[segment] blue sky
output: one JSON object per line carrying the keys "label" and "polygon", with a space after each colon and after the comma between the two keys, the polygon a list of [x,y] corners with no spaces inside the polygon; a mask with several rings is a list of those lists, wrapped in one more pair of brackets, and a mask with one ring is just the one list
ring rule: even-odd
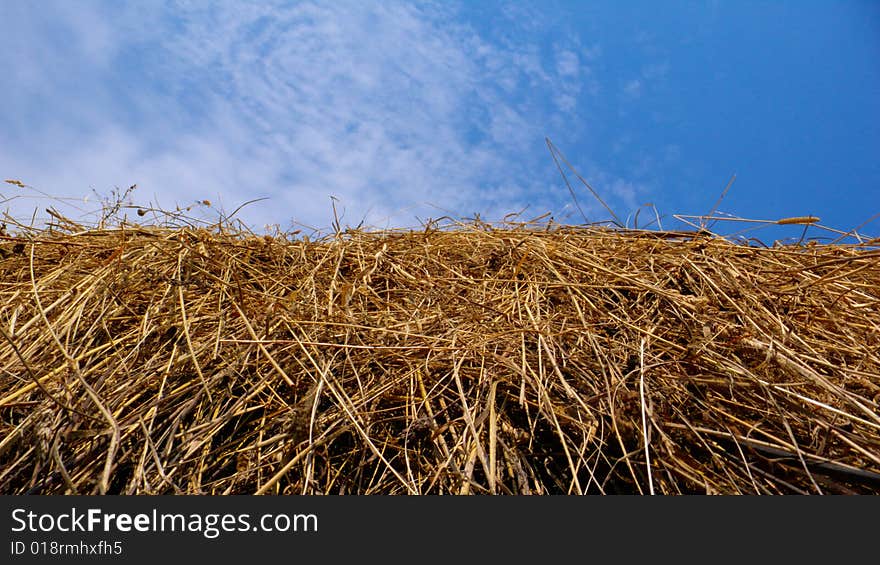
{"label": "blue sky", "polygon": [[[113,188],[138,184],[131,201],[171,209],[210,199],[213,208],[197,207],[191,213],[208,218],[220,208],[228,213],[250,199],[269,198],[244,207],[237,216],[257,230],[275,224],[285,231],[302,225],[328,229],[333,219],[331,196],[347,225],[405,227],[445,215],[495,220],[519,211],[524,219],[550,212],[560,222],[583,223],[544,143],[548,136],[625,223],[654,216],[644,205],[654,204],[667,227],[676,227],[671,214],[707,214],[735,172],[736,180],[717,211],[760,220],[813,214],[833,228],[853,229],[880,211],[880,7],[878,2],[373,2],[30,2],[7,0],[1,3],[0,175],[67,201],[48,201],[34,190],[2,184],[3,209],[21,219],[50,205],[85,218]],[[609,220],[609,215],[583,186],[575,185],[578,201],[588,221]],[[880,219],[862,228],[869,235],[880,233]]]}

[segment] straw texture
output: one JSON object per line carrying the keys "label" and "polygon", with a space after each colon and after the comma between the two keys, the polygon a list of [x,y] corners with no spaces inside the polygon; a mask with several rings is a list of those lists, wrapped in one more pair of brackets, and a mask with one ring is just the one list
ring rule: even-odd
{"label": "straw texture", "polygon": [[477,223],[394,231],[342,231],[312,240],[282,234],[262,237],[223,228],[120,226],[80,230],[77,225],[3,236],[0,246],[0,492],[46,494],[497,494],[880,493],[880,250],[866,245],[746,246],[707,234],[524,224],[492,225]]}

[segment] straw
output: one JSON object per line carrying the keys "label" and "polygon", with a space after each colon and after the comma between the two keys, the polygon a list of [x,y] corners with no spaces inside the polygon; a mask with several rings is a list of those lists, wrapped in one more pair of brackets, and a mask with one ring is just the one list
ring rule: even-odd
{"label": "straw", "polygon": [[[536,223],[434,222],[420,228],[395,230],[335,229],[333,234],[259,236],[231,224],[137,225],[104,219],[97,228],[56,219],[45,229],[21,226],[1,238],[0,277],[0,491],[4,494],[602,494],[624,493],[691,494],[880,493],[880,260],[869,243],[748,246],[701,230],[670,232]],[[816,217],[804,216],[766,223],[822,229]]]}

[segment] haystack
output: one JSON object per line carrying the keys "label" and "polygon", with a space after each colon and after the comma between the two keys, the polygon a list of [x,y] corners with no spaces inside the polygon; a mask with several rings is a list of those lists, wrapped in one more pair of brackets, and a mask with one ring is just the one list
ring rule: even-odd
{"label": "haystack", "polygon": [[391,231],[343,230],[315,238],[291,234],[260,236],[225,225],[206,228],[122,224],[89,229],[63,224],[3,236],[0,272],[0,494],[685,494],[880,493],[880,249],[862,244],[746,246],[703,232],[667,232],[580,226],[469,223]]}

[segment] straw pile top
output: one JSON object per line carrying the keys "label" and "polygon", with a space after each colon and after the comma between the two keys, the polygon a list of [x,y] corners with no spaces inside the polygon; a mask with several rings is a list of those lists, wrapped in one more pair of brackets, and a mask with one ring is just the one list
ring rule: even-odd
{"label": "straw pile top", "polygon": [[0,493],[251,494],[851,493],[880,493],[880,251],[865,246],[827,245],[748,247],[707,235],[575,227],[474,226],[383,232],[347,231],[320,238],[262,237],[220,229],[121,227],[80,232],[50,230],[2,239],[0,248]]}

